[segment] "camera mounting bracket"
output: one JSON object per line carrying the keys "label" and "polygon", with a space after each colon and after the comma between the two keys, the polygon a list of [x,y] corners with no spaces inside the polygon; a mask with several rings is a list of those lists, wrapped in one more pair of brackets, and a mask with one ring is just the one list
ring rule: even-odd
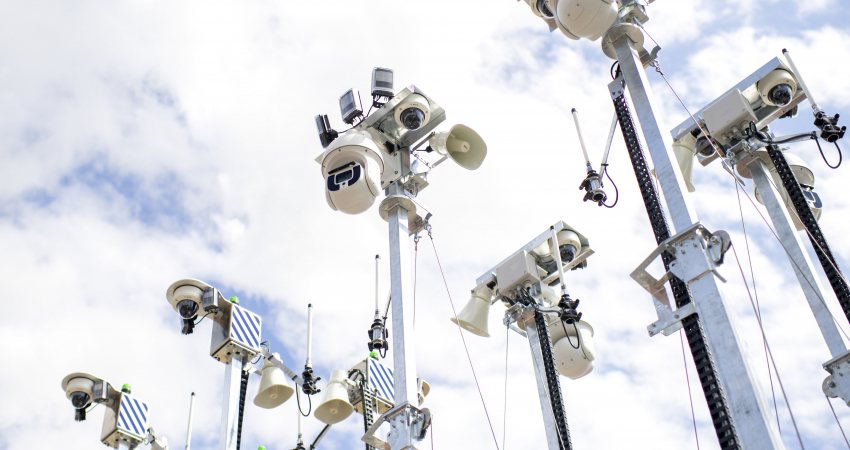
{"label": "camera mounting bracket", "polygon": [[[708,274],[712,274],[722,281],[727,281],[715,270],[723,261],[723,255],[731,244],[728,234],[724,231],[709,232],[701,223],[697,222],[680,233],[662,242],[630,275],[635,281],[650,293],[659,319],[648,326],[649,336],[660,334],[669,335],[682,328],[681,320],[697,312],[693,302],[674,310],[664,286],[672,277],[676,277],[687,283],[697,280]],[[669,265],[670,270],[657,279],[647,271],[648,266],[664,253],[668,253],[675,258]]]}
{"label": "camera mounting bracket", "polygon": [[843,354],[838,356],[823,364],[824,369],[831,374],[823,381],[822,387],[826,396],[833,398],[840,398],[850,406],[850,350]]}

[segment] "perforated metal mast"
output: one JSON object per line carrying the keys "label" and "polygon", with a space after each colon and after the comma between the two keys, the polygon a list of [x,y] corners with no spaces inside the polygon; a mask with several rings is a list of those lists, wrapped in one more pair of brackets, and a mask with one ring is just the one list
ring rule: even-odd
{"label": "perforated metal mast", "polygon": [[[655,58],[643,49],[643,32],[640,25],[648,20],[643,0],[619,0],[620,10],[617,21],[605,35],[603,45],[608,55],[616,58],[622,75],[608,86],[644,198],[645,204],[659,247],[633,276],[655,295],[660,320],[653,325],[663,329],[665,334],[681,327],[685,329],[722,448],[780,449],[784,447],[777,433],[770,425],[765,404],[748,363],[743,355],[735,327],[717,283],[715,267],[722,261],[723,240],[700,225],[696,214],[684,192],[684,181],[674,165],[668,135],[661,130],[654,113],[651,89],[643,67]],[[657,177],[659,186],[676,234],[672,236],[665,218],[664,209],[654,188],[625,96],[627,92],[635,108]],[[675,313],[665,314],[666,293],[662,291],[665,277],[658,281],[647,274],[644,268],[660,255],[667,270],[677,309]],[[672,305],[666,304],[666,312],[670,311]]]}

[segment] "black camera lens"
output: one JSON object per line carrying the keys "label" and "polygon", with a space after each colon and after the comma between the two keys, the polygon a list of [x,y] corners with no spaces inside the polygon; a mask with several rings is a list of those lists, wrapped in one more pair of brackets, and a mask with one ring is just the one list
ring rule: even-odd
{"label": "black camera lens", "polygon": [[576,254],[576,250],[577,250],[575,246],[571,244],[565,244],[560,246],[559,251],[560,249],[560,256],[563,263],[568,263],[572,262],[575,258]]}
{"label": "black camera lens", "polygon": [[546,0],[537,0],[536,7],[538,11],[544,18],[551,19],[555,16],[549,8]]}
{"label": "black camera lens", "polygon": [[191,300],[185,299],[178,302],[178,311],[181,317],[185,319],[190,319],[195,317],[198,309],[198,304]]}
{"label": "black camera lens", "polygon": [[71,398],[70,399],[73,406],[77,409],[85,408],[89,403],[90,397],[88,393],[78,391],[71,394]]}
{"label": "black camera lens", "polygon": [[768,97],[771,102],[777,106],[783,106],[787,105],[791,102],[793,95],[793,91],[790,85],[786,84],[779,84],[771,89],[768,94]]}
{"label": "black camera lens", "polygon": [[404,127],[410,130],[415,130],[421,127],[425,119],[425,115],[423,111],[415,107],[411,107],[402,111],[400,118]]}

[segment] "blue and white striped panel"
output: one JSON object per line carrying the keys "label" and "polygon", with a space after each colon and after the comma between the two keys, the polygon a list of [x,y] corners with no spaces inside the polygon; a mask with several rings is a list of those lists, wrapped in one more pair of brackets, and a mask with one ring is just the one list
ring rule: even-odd
{"label": "blue and white striped panel", "polygon": [[260,352],[261,332],[261,324],[262,320],[260,316],[244,308],[234,304],[232,306],[231,315],[230,338],[242,344],[251,349],[255,349]]}
{"label": "blue and white striped panel", "polygon": [[148,405],[140,400],[134,398],[124,392],[121,396],[118,418],[118,428],[127,433],[143,438],[146,436],[148,425]]}
{"label": "blue and white striped panel", "polygon": [[393,370],[381,363],[373,359],[369,359],[367,364],[369,373],[368,380],[369,385],[375,390],[379,397],[381,397],[390,403],[394,402]]}

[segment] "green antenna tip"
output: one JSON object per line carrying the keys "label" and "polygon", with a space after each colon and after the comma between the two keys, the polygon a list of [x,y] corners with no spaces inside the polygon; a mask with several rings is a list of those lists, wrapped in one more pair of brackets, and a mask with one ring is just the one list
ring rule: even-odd
{"label": "green antenna tip", "polygon": [[378,353],[375,351],[371,351],[370,350],[369,355],[372,359],[378,359]]}
{"label": "green antenna tip", "polygon": [[229,299],[230,302],[234,304],[239,304],[239,300],[237,296],[231,296]]}
{"label": "green antenna tip", "polygon": [[266,450],[266,447],[263,445],[259,445],[261,446],[258,446],[257,450]]}
{"label": "green antenna tip", "polygon": [[121,391],[127,393],[131,393],[132,389],[130,384],[126,383],[122,385]]}

